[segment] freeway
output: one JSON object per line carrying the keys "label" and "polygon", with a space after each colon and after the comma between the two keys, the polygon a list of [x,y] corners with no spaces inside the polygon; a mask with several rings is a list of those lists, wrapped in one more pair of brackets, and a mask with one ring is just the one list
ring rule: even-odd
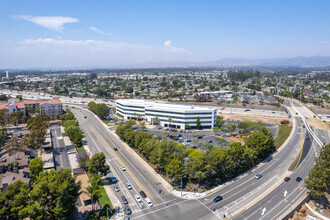
{"label": "freeway", "polygon": [[[304,119],[308,113],[310,118],[314,115],[305,110],[301,111],[302,107],[299,103],[291,102],[292,109],[297,113],[297,117],[303,124],[304,132],[304,142],[301,146],[301,150],[296,156],[295,160],[289,165],[288,170],[292,171],[289,176],[291,180],[287,181],[284,181],[267,195],[247,209],[245,209],[232,219],[280,219],[290,212],[292,206],[299,204],[299,199],[302,197],[307,195],[307,190],[304,186],[304,180],[308,175],[309,170],[313,167],[315,160],[315,156],[317,156],[321,145],[315,136],[313,136],[311,131],[308,129],[308,125]],[[301,181],[296,180],[297,177],[302,177]],[[297,105],[301,108],[296,108]]]}
{"label": "freeway", "polygon": [[[233,180],[221,186],[213,193],[205,197],[198,199],[187,200],[175,197],[162,186],[161,182],[133,157],[132,153],[125,148],[120,140],[95,118],[92,114],[85,110],[75,108],[71,110],[75,114],[86,137],[87,142],[93,153],[100,152],[104,152],[112,170],[112,174],[118,177],[119,181],[118,185],[121,191],[115,194],[121,202],[121,195],[125,195],[128,199],[133,210],[132,219],[221,219],[224,215],[233,214],[251,205],[255,207],[250,203],[257,202],[268,194],[270,195],[275,186],[282,186],[284,177],[290,174],[287,169],[301,149],[304,144],[304,138],[305,128],[300,124],[299,119],[295,117],[294,135],[286,146],[271,156],[264,162],[254,169],[247,172],[240,177]],[[146,204],[142,205],[134,200],[134,195],[139,193],[140,190],[144,190],[154,205],[152,208],[147,208]],[[213,198],[218,195],[222,195],[224,199],[218,203],[213,203]],[[125,185],[128,181],[133,185],[133,190],[128,190]],[[259,173],[264,176],[260,179],[255,179],[254,176]],[[120,168],[121,165],[125,166],[127,170],[123,172]],[[114,147],[118,148],[118,152],[113,150]],[[235,215],[240,217],[240,212]],[[305,157],[305,161],[309,157]],[[297,169],[301,169],[299,165]]]}

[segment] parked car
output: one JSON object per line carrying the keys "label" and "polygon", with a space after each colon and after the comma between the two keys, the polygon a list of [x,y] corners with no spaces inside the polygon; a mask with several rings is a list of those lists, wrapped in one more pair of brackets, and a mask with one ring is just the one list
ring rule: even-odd
{"label": "parked car", "polygon": [[145,202],[146,202],[148,207],[152,207],[153,205],[148,197],[147,199],[146,197]]}
{"label": "parked car", "polygon": [[128,215],[130,215],[132,212],[128,204],[127,206],[126,204],[125,209],[125,213]]}
{"label": "parked car", "polygon": [[128,182],[127,181],[126,185],[129,190],[133,188],[132,187],[130,183]]}
{"label": "parked car", "polygon": [[128,204],[128,201],[126,197],[124,196],[122,196],[122,200],[124,204]]}
{"label": "parked car", "polygon": [[224,198],[222,196],[218,196],[216,197],[215,197],[213,201],[216,203],[222,200]]}
{"label": "parked car", "polygon": [[206,142],[211,143],[212,143],[212,140],[209,140]]}
{"label": "parked car", "polygon": [[146,198],[147,197],[144,191],[140,191],[140,195],[144,198]]}
{"label": "parked car", "polygon": [[73,154],[77,153],[73,150],[71,151],[66,152],[69,154]]}

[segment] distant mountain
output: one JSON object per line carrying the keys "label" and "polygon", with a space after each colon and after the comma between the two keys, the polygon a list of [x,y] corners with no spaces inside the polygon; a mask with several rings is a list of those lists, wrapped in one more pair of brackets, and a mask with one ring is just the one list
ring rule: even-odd
{"label": "distant mountain", "polygon": [[147,68],[145,69],[152,68],[177,68],[200,67],[227,67],[244,66],[248,67],[249,66],[262,66],[269,67],[273,66],[304,67],[315,67],[330,66],[330,56],[318,56],[306,57],[301,56],[292,58],[270,59],[257,59],[235,58],[226,58],[215,61],[209,62],[153,62],[136,64],[120,66],[119,68]]}
{"label": "distant mountain", "polygon": [[298,57],[291,58],[271,59],[262,59],[258,60],[258,59],[254,60],[250,59],[233,59],[227,58],[219,60],[211,64],[218,65],[226,65],[245,66],[249,66],[253,65],[262,66],[290,66],[309,67],[330,66],[330,57],[319,56],[307,57],[300,56]]}

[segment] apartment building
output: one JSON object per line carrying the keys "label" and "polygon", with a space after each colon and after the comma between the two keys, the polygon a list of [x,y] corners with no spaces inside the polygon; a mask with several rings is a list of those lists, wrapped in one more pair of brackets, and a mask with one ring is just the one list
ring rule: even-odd
{"label": "apartment building", "polygon": [[8,109],[9,113],[14,112],[18,112],[20,111],[24,113],[22,114],[26,114],[26,109],[28,108],[33,109],[37,107],[39,107],[40,111],[40,114],[43,114],[48,116],[52,119],[56,119],[56,115],[59,114],[59,115],[63,114],[63,107],[62,103],[59,99],[59,97],[54,97],[50,100],[37,100],[19,101],[21,100],[15,98],[9,99],[7,103],[0,103],[0,109]]}

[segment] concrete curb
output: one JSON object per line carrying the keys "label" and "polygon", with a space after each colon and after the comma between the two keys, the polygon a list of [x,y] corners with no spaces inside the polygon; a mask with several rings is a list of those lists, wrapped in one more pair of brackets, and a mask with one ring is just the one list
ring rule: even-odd
{"label": "concrete curb", "polygon": [[[188,198],[184,198],[176,194],[179,194],[175,192],[173,192],[173,187],[159,174],[142,158],[130,147],[123,141],[120,140],[118,135],[113,131],[109,130],[108,126],[97,116],[94,113],[87,109],[83,109],[85,110],[92,114],[107,130],[108,131],[114,135],[117,139],[125,148],[128,151],[133,155],[135,159],[139,161],[144,167],[150,173],[162,184],[165,189],[174,196],[179,198],[188,199],[196,199],[197,197]],[[212,189],[205,192],[199,194],[198,198],[202,198],[212,194],[221,189],[235,182],[250,173],[266,164],[270,158],[266,158],[264,161],[249,170],[230,180]],[[286,146],[293,136],[295,132],[293,132],[296,128],[296,121],[291,119],[293,122],[293,128],[291,131],[290,135],[287,139],[277,151],[273,154],[271,156],[275,156]],[[184,194],[187,194],[188,192],[183,191]]]}

